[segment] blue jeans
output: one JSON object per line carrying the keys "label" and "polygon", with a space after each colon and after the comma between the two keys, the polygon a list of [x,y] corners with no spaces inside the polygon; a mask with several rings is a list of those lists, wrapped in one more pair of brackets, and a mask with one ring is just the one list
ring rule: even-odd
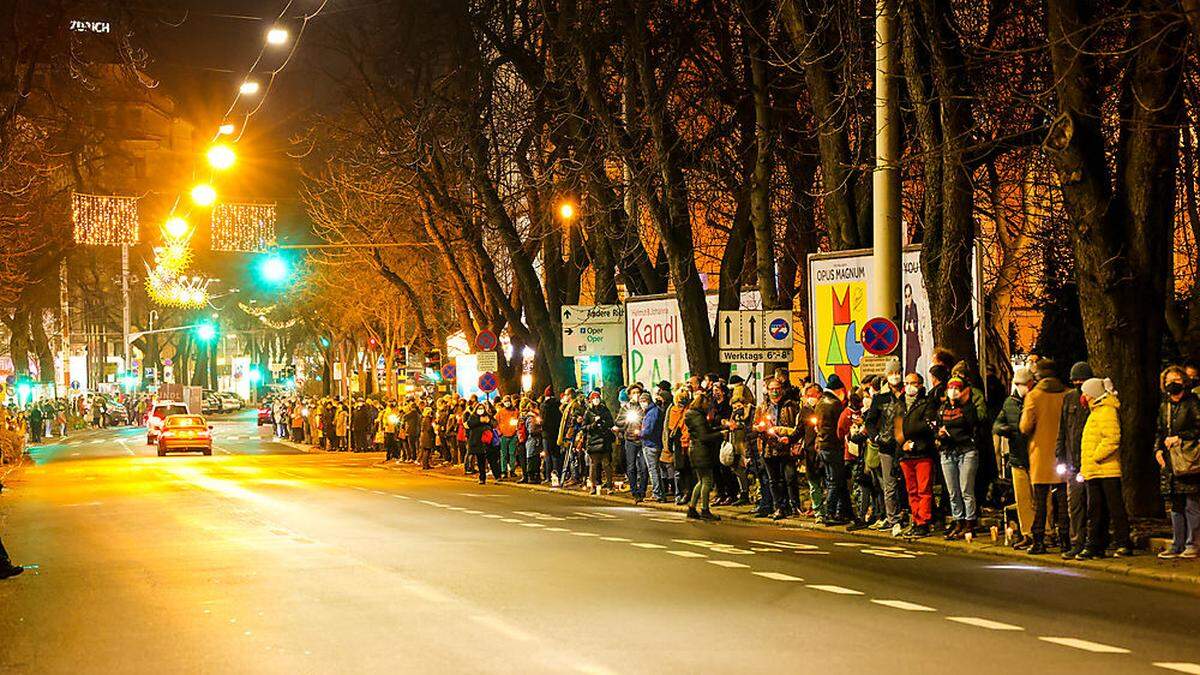
{"label": "blue jeans", "polygon": [[821,461],[824,468],[824,488],[825,492],[824,507],[824,515],[826,520],[853,520],[854,515],[851,507],[845,462],[843,452],[839,449],[832,452],[821,452]]}
{"label": "blue jeans", "polygon": [[765,460],[756,454],[752,454],[748,463],[748,470],[754,474],[758,483],[760,495],[757,507],[757,513],[762,514],[771,514],[774,510],[774,504],[772,491],[770,483],[770,477],[766,467]]}
{"label": "blue jeans", "polygon": [[1172,495],[1169,501],[1173,528],[1173,536],[1172,551],[1181,552],[1187,547],[1200,547],[1200,494]]}
{"label": "blue jeans", "polygon": [[940,460],[952,516],[956,521],[977,519],[977,504],[975,494],[975,477],[978,466],[978,451],[973,448],[964,452],[949,451],[942,454]]}
{"label": "blue jeans", "polygon": [[626,476],[630,489],[631,495],[638,498],[644,498],[648,479],[648,474],[640,440],[625,439],[624,444],[626,467]]}
{"label": "blue jeans", "polygon": [[649,479],[652,494],[655,499],[662,500],[666,499],[666,491],[659,460],[661,453],[661,449],[654,447],[642,445],[642,449],[643,459]]}

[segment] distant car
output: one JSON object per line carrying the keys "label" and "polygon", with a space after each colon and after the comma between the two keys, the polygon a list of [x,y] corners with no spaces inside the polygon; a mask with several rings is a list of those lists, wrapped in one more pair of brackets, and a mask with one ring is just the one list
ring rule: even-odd
{"label": "distant car", "polygon": [[146,445],[151,445],[155,444],[162,429],[166,418],[173,415],[187,415],[189,411],[184,403],[170,401],[159,401],[153,405],[148,416]]}
{"label": "distant car", "polygon": [[128,411],[124,405],[113,399],[105,399],[104,407],[106,422],[107,426],[123,426],[129,423],[129,418]]}
{"label": "distant car", "polygon": [[215,395],[207,395],[202,400],[202,408],[201,412],[206,415],[215,414],[222,412],[223,404],[222,400]]}
{"label": "distant car", "polygon": [[238,395],[230,392],[219,392],[215,395],[221,402],[222,406],[221,408],[223,412],[227,412],[239,410],[244,407],[244,402]]}
{"label": "distant car", "polygon": [[197,451],[207,456],[212,455],[212,445],[211,426],[207,424],[204,416],[185,414],[176,414],[166,417],[159,435],[157,454],[161,457],[170,452],[189,451]]}
{"label": "distant car", "polygon": [[257,426],[274,425],[273,410],[273,405],[271,399],[266,399],[259,403],[257,411]]}

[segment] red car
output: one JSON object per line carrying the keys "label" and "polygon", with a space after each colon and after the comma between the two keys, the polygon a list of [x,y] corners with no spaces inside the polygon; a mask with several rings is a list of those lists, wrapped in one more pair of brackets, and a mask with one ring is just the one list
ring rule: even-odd
{"label": "red car", "polygon": [[274,422],[273,417],[272,406],[270,402],[262,402],[257,409],[257,426],[272,425]]}
{"label": "red car", "polygon": [[158,436],[158,456],[165,456],[168,452],[179,451],[198,451],[207,456],[212,454],[212,445],[211,426],[207,424],[205,418],[198,415],[179,414],[168,416],[164,422],[161,432]]}

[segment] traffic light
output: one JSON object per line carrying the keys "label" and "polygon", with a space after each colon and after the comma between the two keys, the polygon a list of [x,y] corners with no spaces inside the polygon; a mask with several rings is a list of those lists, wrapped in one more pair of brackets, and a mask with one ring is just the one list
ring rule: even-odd
{"label": "traffic light", "polygon": [[374,337],[369,337],[367,345],[369,350],[373,351],[377,351],[379,347],[379,343],[378,339]]}
{"label": "traffic light", "polygon": [[257,385],[262,379],[262,372],[260,368],[256,366],[252,366],[248,372],[248,379],[251,384]]}
{"label": "traffic light", "polygon": [[198,324],[195,329],[195,333],[196,339],[202,343],[208,343],[214,340],[217,335],[217,329],[216,325],[209,321],[205,321]]}
{"label": "traffic light", "polygon": [[408,360],[408,347],[404,346],[399,347],[395,347],[393,351],[393,364],[397,370],[402,370],[406,367]]}
{"label": "traffic light", "polygon": [[269,286],[279,286],[288,280],[292,272],[290,262],[275,250],[261,257],[256,264],[257,276],[261,282]]}
{"label": "traffic light", "polygon": [[440,349],[435,348],[425,352],[425,368],[435,371],[440,372],[442,365],[442,353]]}

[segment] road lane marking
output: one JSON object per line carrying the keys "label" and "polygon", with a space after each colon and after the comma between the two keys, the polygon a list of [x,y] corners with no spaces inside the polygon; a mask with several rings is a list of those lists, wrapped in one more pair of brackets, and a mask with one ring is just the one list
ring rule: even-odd
{"label": "road lane marking", "polygon": [[776,572],[752,572],[754,575],[773,580],[780,581],[797,581],[795,582],[803,581],[803,578],[793,576],[788,574]]}
{"label": "road lane marking", "polygon": [[816,551],[810,550],[797,550],[793,553],[801,555],[831,555],[831,552],[827,551],[823,551],[817,550]]}
{"label": "road lane marking", "polygon": [[546,526],[542,524],[538,523],[530,523],[526,522],[520,524],[525,527],[536,528],[545,528]]}
{"label": "road lane marking", "polygon": [[570,532],[569,528],[557,527],[550,527],[545,530],[551,532]]}
{"label": "road lane marking", "polygon": [[810,584],[805,587],[812,589],[841,595],[863,595],[863,593],[859,591],[835,585],[821,584]]}
{"label": "road lane marking", "polygon": [[783,549],[775,547],[751,547],[750,551],[759,552],[782,552]]}
{"label": "road lane marking", "polygon": [[482,514],[482,517],[490,519],[501,519],[504,517],[503,516],[495,514],[490,514],[484,513],[486,514]]}
{"label": "road lane marking", "polygon": [[724,568],[749,568],[749,565],[733,561],[717,559],[719,560],[708,560],[705,562]]}
{"label": "road lane marking", "polygon": [[399,499],[406,500],[411,500],[411,498],[407,496],[398,494],[393,494],[392,496]]}
{"label": "road lane marking", "polygon": [[798,543],[783,541],[748,540],[752,544],[758,544],[765,547],[779,547],[797,550],[816,550],[820,547],[812,544]]}
{"label": "road lane marking", "polygon": [[512,639],[528,642],[533,639],[531,635],[504,621],[494,617],[483,615],[471,615],[469,618],[475,622],[493,629]]}
{"label": "road lane marking", "polygon": [[633,540],[626,538],[622,537],[610,536],[606,536],[601,538],[601,540],[605,541],[623,543],[628,543]]}
{"label": "road lane marking", "polygon": [[630,546],[646,549],[666,549],[667,547],[663,545],[651,543],[639,542],[634,542]]}
{"label": "road lane marking", "polygon": [[519,519],[509,518],[501,518],[499,522],[510,523],[523,523],[525,522]]}
{"label": "road lane marking", "polygon": [[907,611],[928,612],[934,612],[938,611],[934,608],[901,600],[891,600],[871,599],[871,602],[877,604],[884,606]]}
{"label": "road lane marking", "polygon": [[949,621],[991,630],[1008,631],[1021,631],[1025,630],[1023,627],[982,618],[976,617],[946,617]]}
{"label": "road lane marking", "polygon": [[835,546],[854,548],[864,548],[869,546],[863,543],[851,542],[835,542],[834,545]]}
{"label": "road lane marking", "polygon": [[1151,664],[1156,667],[1192,675],[1200,675],[1200,664],[1188,662],[1155,662]]}
{"label": "road lane marking", "polygon": [[589,518],[600,519],[615,519],[618,517],[613,515],[604,513],[593,513],[578,511],[574,512],[574,514]]}
{"label": "road lane marking", "polygon": [[703,554],[691,551],[683,550],[670,550],[666,553],[676,556],[686,558],[706,558],[707,556]]}
{"label": "road lane marking", "polygon": [[474,510],[468,509],[469,510],[464,510],[464,513],[471,515],[482,515],[484,512],[478,510]]}
{"label": "road lane marking", "polygon": [[383,491],[377,490],[372,490],[370,491],[374,494],[381,495],[385,495],[389,493],[387,493]]}
{"label": "road lane marking", "polygon": [[574,531],[570,533],[574,536],[587,537],[599,537],[598,533],[584,532],[578,531]]}
{"label": "road lane marking", "polygon": [[1094,653],[1121,654],[1129,654],[1130,650],[1123,648],[1071,637],[1060,637],[1038,636],[1039,640]]}

